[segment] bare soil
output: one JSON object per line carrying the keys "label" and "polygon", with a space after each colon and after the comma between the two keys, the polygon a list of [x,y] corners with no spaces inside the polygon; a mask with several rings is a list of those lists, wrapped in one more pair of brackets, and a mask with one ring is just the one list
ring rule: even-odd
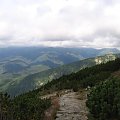
{"label": "bare soil", "polygon": [[78,92],[72,92],[62,95],[59,99],[60,108],[59,109],[57,112],[56,116],[56,120],[87,120],[87,116],[88,112],[86,105],[86,95],[87,97],[86,93],[87,95],[86,91],[82,91]]}

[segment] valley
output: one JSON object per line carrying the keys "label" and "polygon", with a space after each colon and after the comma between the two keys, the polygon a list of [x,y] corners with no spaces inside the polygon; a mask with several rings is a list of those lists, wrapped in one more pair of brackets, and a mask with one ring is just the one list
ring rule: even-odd
{"label": "valley", "polygon": [[[112,60],[116,60],[114,59],[120,56],[119,55],[115,55],[109,54],[111,55],[100,56],[95,58],[91,58],[83,60],[76,62],[74,62],[70,64],[64,65],[56,68],[50,69],[42,72],[34,73],[36,74],[31,74],[27,76],[22,79],[21,79],[19,83],[15,83],[19,81],[14,81],[12,86],[8,87],[7,91],[10,93],[15,94],[13,95],[19,94],[23,92],[30,91],[28,90],[36,89],[43,85],[44,85],[48,82],[53,81],[51,80],[56,79],[64,75],[68,75],[69,74],[78,72],[78,71],[87,67],[90,67],[101,63],[105,63]],[[99,62],[100,61],[102,62]]]}
{"label": "valley", "polygon": [[[4,109],[2,109],[1,116],[10,118],[14,118],[14,120],[33,120],[31,119],[40,120],[44,120],[45,115],[49,116],[53,109],[53,117],[51,118],[58,120],[63,120],[67,119],[72,120],[72,119],[79,120],[85,120],[88,118],[89,120],[93,119],[96,120],[101,119],[106,120],[110,120],[110,117],[114,119],[119,120],[120,116],[119,115],[119,102],[120,102],[119,98],[120,92],[119,94],[120,86],[119,72],[120,70],[120,59],[116,58],[115,60],[104,62],[106,63],[99,64],[79,70],[78,72],[72,73],[68,75],[64,75],[59,78],[53,80],[44,85],[39,88],[25,93],[17,96],[12,99],[11,99],[9,95],[0,93],[0,96],[2,101],[2,105],[1,107],[6,109],[7,112],[4,112]],[[56,108],[52,105],[56,103]],[[100,56],[100,60],[101,62],[101,58]],[[111,116],[108,115],[111,114]],[[115,111],[117,112],[112,112]]]}
{"label": "valley", "polygon": [[[72,72],[76,72],[86,67],[89,67],[98,64],[106,62],[112,60],[114,60],[119,55],[114,55],[114,53],[118,53],[120,51],[116,49],[103,49],[83,48],[55,48],[43,48],[35,47],[31,48],[27,47],[29,48],[4,48],[0,50],[3,52],[0,52],[1,57],[0,62],[0,91],[6,91],[13,96],[26,92],[30,90],[36,89],[45,84],[49,81],[56,79],[62,76],[63,75],[71,74]],[[107,54],[108,52],[109,54],[105,56],[101,56],[97,58],[96,56]],[[89,57],[93,57],[94,58],[89,58]],[[31,53],[31,54],[28,53],[32,52]]]}
{"label": "valley", "polygon": [[[22,93],[31,90],[38,88],[42,85],[46,84],[47,82],[60,77],[63,75],[69,74],[73,72],[76,72],[83,68],[92,66],[99,63],[93,58],[91,59],[87,59],[85,58],[94,57],[110,53],[110,54],[119,53],[119,50],[115,49],[103,49],[83,48],[58,48],[30,47],[15,47],[11,48],[0,48],[0,91],[6,91],[10,94],[14,96]],[[114,56],[108,57],[105,59],[111,60],[115,59]],[[84,61],[79,61],[79,60],[83,60]],[[101,60],[104,61],[105,63],[105,60]]]}
{"label": "valley", "polygon": [[0,120],[120,120],[120,27],[120,0],[0,0]]}

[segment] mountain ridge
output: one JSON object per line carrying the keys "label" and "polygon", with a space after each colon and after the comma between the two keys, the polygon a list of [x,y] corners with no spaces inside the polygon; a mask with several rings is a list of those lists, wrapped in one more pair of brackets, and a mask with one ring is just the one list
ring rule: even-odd
{"label": "mountain ridge", "polygon": [[[19,83],[20,84],[15,83],[15,81],[11,84],[13,84],[11,88],[11,85],[8,90],[9,93],[12,93],[16,95],[17,94],[15,93],[20,94],[24,92],[26,92],[30,90],[36,89],[45,84],[48,82],[49,82],[54,79],[58,79],[60,77],[64,75],[68,75],[69,74],[78,72],[78,71],[87,67],[89,67],[99,64],[108,62],[114,60],[118,57],[119,57],[119,54],[115,55],[109,54],[108,55],[95,57],[96,58],[91,58],[75,62],[72,63],[67,65],[59,66],[61,67],[51,69],[37,73],[29,75],[22,79]],[[98,59],[102,60],[102,62],[98,62],[97,64],[96,59]]]}

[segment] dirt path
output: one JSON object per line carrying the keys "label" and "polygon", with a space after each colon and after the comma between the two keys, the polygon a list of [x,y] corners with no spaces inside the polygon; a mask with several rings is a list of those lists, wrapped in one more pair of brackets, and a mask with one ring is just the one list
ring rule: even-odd
{"label": "dirt path", "polygon": [[81,93],[77,94],[75,92],[71,92],[71,93],[66,94],[60,97],[60,108],[58,112],[57,110],[56,119],[57,120],[87,120],[87,110],[85,102],[86,102],[86,93],[83,93],[83,92],[80,94]]}

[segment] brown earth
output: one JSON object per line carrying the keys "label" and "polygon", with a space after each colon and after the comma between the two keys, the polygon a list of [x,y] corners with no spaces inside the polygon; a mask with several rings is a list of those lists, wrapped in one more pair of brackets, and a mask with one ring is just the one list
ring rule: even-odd
{"label": "brown earth", "polygon": [[86,105],[86,100],[87,92],[83,91],[79,92],[80,93],[76,92],[78,93],[75,92],[71,92],[61,96],[59,100],[60,100],[60,107],[58,111],[57,112],[56,116],[56,120],[87,120],[87,116],[88,112]]}
{"label": "brown earth", "polygon": [[56,114],[58,109],[59,109],[60,105],[59,106],[59,101],[58,97],[55,97],[51,99],[52,104],[50,108],[45,111],[45,115],[44,120],[54,120]]}

